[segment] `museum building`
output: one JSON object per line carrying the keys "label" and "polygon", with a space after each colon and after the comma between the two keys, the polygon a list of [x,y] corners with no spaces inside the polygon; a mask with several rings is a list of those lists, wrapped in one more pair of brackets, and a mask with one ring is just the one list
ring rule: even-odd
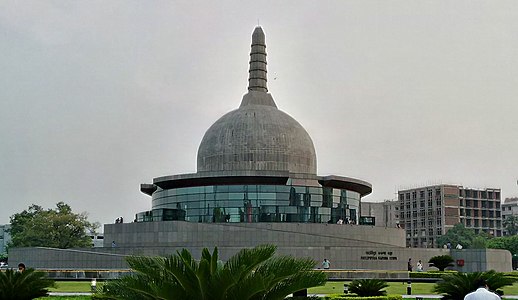
{"label": "museum building", "polygon": [[197,173],[168,176],[155,178],[152,184],[141,184],[141,191],[152,197],[152,210],[136,214],[136,222],[179,220],[183,221],[209,223],[226,222],[237,223],[278,222],[313,223],[335,223],[339,220],[354,224],[360,223],[361,198],[373,190],[369,183],[356,179],[338,176],[317,176],[317,162],[314,145],[308,133],[295,119],[278,109],[273,98],[267,88],[267,68],[265,36],[261,27],[256,27],[253,33],[249,66],[248,93],[244,95],[239,108],[224,115],[207,130],[199,147],[197,161]]}

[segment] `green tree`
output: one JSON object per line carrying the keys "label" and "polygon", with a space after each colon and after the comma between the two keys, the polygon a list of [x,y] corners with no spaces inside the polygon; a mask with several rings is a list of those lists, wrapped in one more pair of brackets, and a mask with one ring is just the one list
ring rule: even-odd
{"label": "green tree", "polygon": [[488,248],[497,249],[503,249],[507,250],[511,252],[511,254],[518,254],[518,235],[512,235],[514,236],[510,236],[500,237],[494,238],[488,241],[487,246]]}
{"label": "green tree", "polygon": [[264,245],[249,249],[243,249],[224,263],[218,260],[218,251],[216,247],[211,255],[207,248],[203,249],[201,259],[197,262],[186,249],[168,257],[150,257],[134,256],[127,259],[128,263],[133,270],[134,274],[106,283],[104,287],[103,297],[111,299],[171,299],[200,300],[209,299],[213,300],[234,299],[238,300],[255,299],[260,300],[277,299],[281,300],[291,293],[311,287],[322,285],[326,282],[327,277],[322,271],[312,271],[316,263],[310,259],[294,258],[290,256],[274,256],[277,247],[270,245]]}
{"label": "green tree", "polygon": [[20,300],[33,299],[46,296],[48,292],[47,288],[54,286],[54,281],[46,277],[45,273],[31,269],[27,269],[23,272],[17,272],[11,269],[8,269],[4,272],[0,272],[0,299]]}
{"label": "green tree", "polygon": [[454,300],[463,299],[465,295],[477,289],[476,282],[480,277],[486,280],[490,289],[496,291],[504,286],[511,285],[517,280],[506,276],[502,273],[498,273],[492,270],[487,272],[461,273],[457,273],[447,274],[442,277],[442,280],[437,283],[434,287],[434,292],[444,294],[443,299],[449,299]]}
{"label": "green tree", "polygon": [[15,247],[34,247],[38,246],[60,248],[87,247],[91,247],[91,240],[87,232],[94,232],[99,225],[88,221],[86,213],[77,214],[72,212],[71,207],[63,202],[56,203],[56,209],[51,209],[45,210],[40,206],[36,205],[32,205],[26,210],[11,216],[11,227],[9,231],[11,235],[11,241],[10,246]]}
{"label": "green tree", "polygon": [[378,279],[362,279],[358,280],[355,280],[350,283],[348,287],[349,288],[349,292],[354,293],[361,297],[376,296],[382,296],[386,295],[386,291],[384,289],[389,286],[386,282]]}
{"label": "green tree", "polygon": [[503,222],[503,225],[508,234],[512,236],[512,235],[516,235],[518,232],[518,216],[508,215],[510,216],[506,216]]}
{"label": "green tree", "polygon": [[450,229],[443,235],[437,238],[437,244],[440,246],[450,243],[453,249],[458,243],[464,247],[462,248],[479,248],[485,246],[485,242],[482,240],[486,240],[490,238],[489,234],[484,233],[476,234],[474,230],[465,227],[462,223],[457,223],[454,227]]}
{"label": "green tree", "polygon": [[435,256],[429,259],[431,260],[427,261],[429,262],[430,266],[433,266],[437,268],[441,271],[443,271],[448,267],[453,266],[454,259],[451,256],[447,255],[442,255],[438,256]]}

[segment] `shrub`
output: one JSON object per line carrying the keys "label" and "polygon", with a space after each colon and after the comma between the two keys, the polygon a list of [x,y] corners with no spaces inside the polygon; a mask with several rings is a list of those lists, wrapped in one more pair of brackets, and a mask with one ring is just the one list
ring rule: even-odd
{"label": "shrub", "polygon": [[450,270],[447,270],[443,271],[437,271],[417,272],[410,272],[410,278],[441,278],[445,275],[457,273],[457,271]]}
{"label": "shrub", "polygon": [[443,271],[446,269],[445,268],[453,266],[454,259],[451,256],[447,255],[442,255],[438,256],[435,256],[431,258],[430,258],[429,262],[430,266],[433,266],[437,268],[441,271]]}
{"label": "shrub", "polygon": [[361,279],[352,281],[349,285],[349,292],[357,294],[359,296],[383,296],[387,294],[383,289],[389,285],[387,283],[381,280],[377,279]]}
{"label": "shrub", "polygon": [[103,284],[103,292],[104,296],[120,299],[190,299],[203,300],[234,299],[238,300],[255,299],[283,299],[288,295],[307,288],[325,284],[327,275],[319,271],[314,271],[315,262],[308,258],[297,258],[289,256],[275,256],[276,246],[270,245],[263,245],[250,249],[244,248],[224,263],[219,260],[217,247],[211,254],[207,248],[203,249],[201,259],[197,260],[185,249],[167,257],[156,257],[134,256],[127,258],[128,263],[133,270],[133,274]]}
{"label": "shrub", "polygon": [[23,272],[17,272],[11,269],[8,269],[4,272],[0,272],[0,299],[20,300],[33,299],[46,296],[48,292],[47,288],[55,285],[53,280],[47,278],[45,273],[31,269],[27,269]]}
{"label": "shrub", "polygon": [[324,298],[324,299],[329,300],[398,300],[403,299],[401,295],[396,295],[376,296],[371,296],[363,297],[348,295],[340,294],[342,295],[331,295]]}
{"label": "shrub", "polygon": [[503,273],[498,273],[494,271],[490,271],[486,272],[460,273],[444,275],[442,280],[437,283],[434,288],[434,292],[445,294],[444,295],[443,299],[450,299],[455,300],[464,298],[464,296],[478,288],[475,283],[478,279],[482,278],[486,280],[488,285],[491,290],[497,290],[504,286],[511,285],[516,281],[516,278],[505,277]]}

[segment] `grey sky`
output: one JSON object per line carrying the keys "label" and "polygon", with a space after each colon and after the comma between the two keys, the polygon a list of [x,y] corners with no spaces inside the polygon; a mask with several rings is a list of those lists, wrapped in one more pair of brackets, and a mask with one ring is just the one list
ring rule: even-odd
{"label": "grey sky", "polygon": [[471,187],[500,187],[504,197],[518,196],[518,117],[518,1],[410,1],[0,1],[0,224],[9,223],[9,216],[26,208],[32,203],[52,208],[58,200],[68,202],[75,211],[89,211],[91,221],[111,222],[120,215],[131,221],[135,213],[151,208],[150,198],[140,193],[139,185],[159,176],[195,172],[197,149],[206,129],[223,114],[238,107],[242,96],[246,92],[251,33],[259,20],[266,34],[270,90],[279,108],[296,118],[312,136],[317,153],[319,175],[332,174],[360,178],[373,184],[373,193],[365,200],[376,201],[393,198],[397,188],[434,183],[456,183]]}

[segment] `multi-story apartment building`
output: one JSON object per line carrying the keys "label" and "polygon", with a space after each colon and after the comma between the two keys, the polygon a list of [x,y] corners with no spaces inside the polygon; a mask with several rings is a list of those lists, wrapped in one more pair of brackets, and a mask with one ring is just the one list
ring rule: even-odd
{"label": "multi-story apartment building", "polygon": [[361,207],[361,215],[366,216],[375,217],[375,226],[382,227],[398,227],[399,223],[399,202],[392,200],[385,200],[382,202],[362,202]]}
{"label": "multi-story apartment building", "polygon": [[492,188],[478,189],[466,188],[462,186],[442,184],[398,191],[399,207],[399,217],[401,225],[405,230],[407,247],[437,247],[437,238],[444,234],[456,224],[461,223],[478,233],[483,231],[496,237],[502,236],[502,222],[500,202],[501,193],[499,189]]}
{"label": "multi-story apartment building", "polygon": [[[501,206],[502,208],[502,221],[506,221],[504,220],[509,216],[518,216],[518,197],[513,197],[515,198],[506,198],[502,204]],[[508,235],[504,227],[503,231],[504,235]]]}

